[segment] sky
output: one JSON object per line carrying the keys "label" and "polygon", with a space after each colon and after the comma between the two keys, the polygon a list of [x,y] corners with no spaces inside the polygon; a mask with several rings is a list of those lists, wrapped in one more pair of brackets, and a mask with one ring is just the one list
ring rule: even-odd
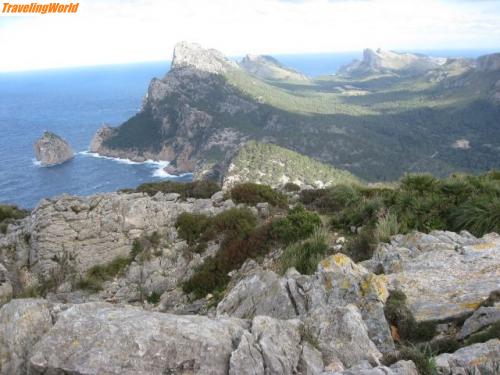
{"label": "sky", "polygon": [[[200,43],[204,47],[215,48],[230,56],[247,54],[283,54],[358,51],[368,47],[401,50],[486,49],[500,51],[500,0],[191,0],[81,0],[77,14],[63,14],[11,17],[0,13],[0,71],[10,71],[135,62],[170,60],[175,43],[182,40]],[[3,0],[12,3],[29,3],[36,0]]]}

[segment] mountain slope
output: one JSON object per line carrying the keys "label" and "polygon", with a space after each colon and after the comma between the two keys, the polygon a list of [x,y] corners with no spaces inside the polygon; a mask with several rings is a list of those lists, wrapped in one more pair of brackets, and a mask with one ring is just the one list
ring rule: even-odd
{"label": "mountain slope", "polygon": [[[270,142],[349,171],[366,180],[393,180],[405,173],[427,171],[442,176],[456,171],[477,172],[498,167],[500,144],[500,71],[497,64],[498,56],[494,55],[475,61],[451,59],[411,74],[377,72],[362,76],[342,75],[306,81],[276,81],[260,79],[217,51],[204,49],[195,44],[181,43],[176,46],[171,70],[161,79],[152,80],[140,112],[119,127],[100,129],[92,143],[92,150],[108,156],[128,157],[135,160],[158,159],[171,161],[169,168],[170,173],[195,172],[197,178],[208,177],[219,180],[240,146],[249,140]],[[468,142],[469,148],[456,148],[457,141]],[[395,57],[383,55],[381,59]],[[382,67],[390,63],[382,61]]]}
{"label": "mountain slope", "polygon": [[251,141],[241,147],[224,174],[223,187],[226,188],[240,182],[254,182],[269,185],[273,187],[279,187],[289,182],[302,186],[311,186],[319,188],[341,183],[346,184],[360,182],[357,178],[347,171],[338,170],[333,167],[287,149],[271,144],[265,144]]}
{"label": "mountain slope", "polygon": [[293,69],[287,67],[271,56],[261,55],[248,55],[243,58],[239,64],[245,71],[259,78],[267,80],[279,80],[302,81],[307,81],[308,79],[305,75]]}

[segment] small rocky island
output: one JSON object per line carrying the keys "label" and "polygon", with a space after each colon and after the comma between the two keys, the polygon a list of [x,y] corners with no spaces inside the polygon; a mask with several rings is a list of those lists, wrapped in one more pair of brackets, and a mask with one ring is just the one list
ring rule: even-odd
{"label": "small rocky island", "polygon": [[52,166],[66,162],[74,157],[73,151],[66,141],[57,135],[46,130],[43,135],[35,142],[34,147],[36,160],[40,162],[42,166]]}

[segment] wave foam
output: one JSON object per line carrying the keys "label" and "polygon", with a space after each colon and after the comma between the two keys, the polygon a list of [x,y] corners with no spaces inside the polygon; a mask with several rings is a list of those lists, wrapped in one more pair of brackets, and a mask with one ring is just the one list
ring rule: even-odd
{"label": "wave foam", "polygon": [[138,162],[123,158],[118,158],[100,155],[100,154],[87,151],[82,151],[77,153],[86,157],[87,156],[110,160],[123,164],[134,165],[150,165],[155,167],[152,176],[159,178],[175,178],[184,177],[191,174],[187,173],[179,176],[169,174],[164,169],[169,165],[169,161],[157,161],[149,159],[142,162]]}

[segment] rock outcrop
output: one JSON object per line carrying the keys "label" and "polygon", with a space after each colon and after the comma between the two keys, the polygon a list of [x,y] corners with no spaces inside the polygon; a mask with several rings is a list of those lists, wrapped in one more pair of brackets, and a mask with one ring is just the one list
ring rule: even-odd
{"label": "rock outcrop", "polygon": [[43,166],[51,166],[63,163],[73,158],[74,154],[68,143],[56,134],[47,131],[35,142],[34,147],[36,159]]}
{"label": "rock outcrop", "polygon": [[259,78],[267,80],[302,81],[308,81],[307,77],[301,73],[291,68],[286,67],[277,60],[271,56],[261,55],[246,55],[239,63],[240,66],[249,73]]}
{"label": "rock outcrop", "polygon": [[339,69],[339,74],[358,76],[373,74],[392,73],[417,74],[437,68],[446,62],[446,58],[435,58],[417,54],[405,53],[400,53],[378,49],[376,51],[371,49],[365,49],[363,53],[363,59],[355,61]]}
{"label": "rock outcrop", "polygon": [[477,59],[477,69],[480,71],[486,72],[490,72],[499,71],[500,69],[500,53],[494,53],[496,54],[491,54],[482,56],[478,58]]}
{"label": "rock outcrop", "polygon": [[500,373],[500,339],[494,339],[485,343],[481,343],[462,348],[451,354],[442,354],[436,357],[435,360],[437,371],[440,375],[469,374],[496,374]]}
{"label": "rock outcrop", "polygon": [[402,290],[407,296],[408,306],[417,321],[443,321],[471,315],[491,293],[499,288],[500,272],[500,235],[490,234],[478,239],[466,232],[459,233],[436,231],[429,234],[415,233],[395,236],[390,244],[380,245],[371,260],[362,264],[373,270],[381,269],[387,277],[389,288]]}

